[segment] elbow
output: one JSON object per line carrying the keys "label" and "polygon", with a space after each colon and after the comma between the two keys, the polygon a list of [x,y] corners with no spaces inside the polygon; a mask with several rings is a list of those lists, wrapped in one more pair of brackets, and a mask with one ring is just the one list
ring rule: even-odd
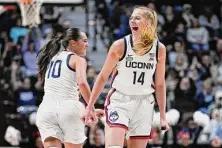
{"label": "elbow", "polygon": [[87,81],[80,81],[78,84],[78,85],[80,89],[83,88],[87,87],[88,84]]}
{"label": "elbow", "polygon": [[101,75],[100,80],[101,83],[105,83],[108,79],[108,77]]}
{"label": "elbow", "polygon": [[159,83],[155,84],[155,88],[157,89],[161,89],[165,87],[165,82],[163,83]]}
{"label": "elbow", "polygon": [[86,90],[88,86],[87,87],[88,84],[84,82],[80,82],[82,83],[78,83],[78,87],[80,92],[82,93]]}

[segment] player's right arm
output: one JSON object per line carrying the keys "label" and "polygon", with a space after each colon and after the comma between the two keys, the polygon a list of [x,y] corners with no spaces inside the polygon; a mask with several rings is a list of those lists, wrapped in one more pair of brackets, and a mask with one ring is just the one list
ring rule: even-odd
{"label": "player's right arm", "polygon": [[124,39],[120,39],[120,40],[115,41],[111,46],[108,53],[107,57],[102,69],[99,74],[96,80],[93,88],[92,93],[90,97],[89,103],[87,107],[88,110],[92,110],[97,99],[103,90],[106,83],[109,77],[113,70],[116,66],[119,61],[119,59],[123,56],[124,50]]}
{"label": "player's right arm", "polygon": [[75,69],[76,73],[77,82],[79,87],[80,92],[84,99],[87,103],[88,104],[91,93],[91,91],[89,85],[87,81],[87,77],[86,73],[87,63],[85,59],[76,55],[72,55],[70,59],[70,64],[73,69]]}

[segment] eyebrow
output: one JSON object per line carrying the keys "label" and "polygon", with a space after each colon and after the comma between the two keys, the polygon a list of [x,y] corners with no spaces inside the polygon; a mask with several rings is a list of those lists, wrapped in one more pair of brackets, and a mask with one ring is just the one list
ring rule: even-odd
{"label": "eyebrow", "polygon": [[142,17],[139,15],[133,15],[135,16],[131,15],[131,17]]}

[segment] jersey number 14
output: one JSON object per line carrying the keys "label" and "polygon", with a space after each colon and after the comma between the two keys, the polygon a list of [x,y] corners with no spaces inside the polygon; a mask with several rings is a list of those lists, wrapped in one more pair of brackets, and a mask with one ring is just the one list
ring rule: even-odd
{"label": "jersey number 14", "polygon": [[133,80],[133,84],[141,83],[142,86],[144,83],[145,72],[141,72],[139,75],[137,72],[138,71],[133,71],[134,76]]}

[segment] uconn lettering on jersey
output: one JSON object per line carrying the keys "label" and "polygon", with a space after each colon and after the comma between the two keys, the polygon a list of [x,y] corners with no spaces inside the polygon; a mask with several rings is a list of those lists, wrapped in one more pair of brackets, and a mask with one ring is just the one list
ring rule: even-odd
{"label": "uconn lettering on jersey", "polygon": [[126,65],[125,66],[129,68],[133,68],[144,69],[154,69],[154,63],[149,63],[141,62],[127,61],[126,60]]}

